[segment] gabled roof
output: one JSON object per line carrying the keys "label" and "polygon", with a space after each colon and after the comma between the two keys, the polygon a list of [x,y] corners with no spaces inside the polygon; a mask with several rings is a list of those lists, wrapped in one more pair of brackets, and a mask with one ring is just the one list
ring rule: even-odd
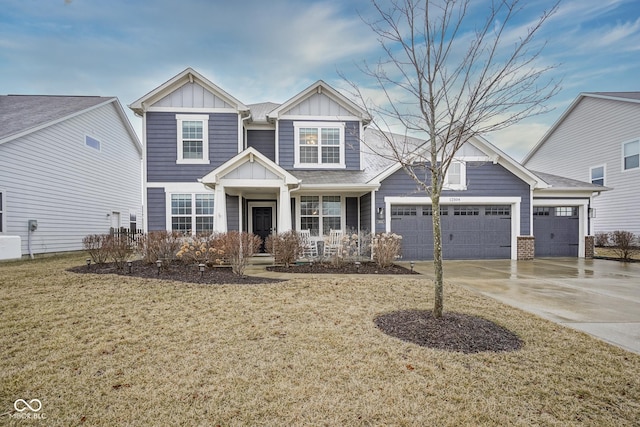
{"label": "gabled roof", "polygon": [[250,108],[191,68],[188,68],[177,75],[132,103],[128,106],[137,114],[142,115],[147,108],[167,95],[173,92],[186,84],[195,82],[202,86],[207,90],[223,99],[227,103],[234,106],[238,111],[248,111]]}
{"label": "gabled roof", "polygon": [[577,97],[559,118],[543,136],[539,141],[522,160],[522,164],[526,165],[526,164],[530,159],[572,112],[575,108],[583,99],[588,97],[590,98],[603,99],[623,102],[640,104],[640,92],[582,92]]}
{"label": "gabled roof", "polygon": [[264,123],[268,122],[267,114],[279,107],[281,104],[270,102],[265,102],[261,103],[251,104],[248,106],[251,112],[252,120],[253,122]]}
{"label": "gabled roof", "polygon": [[571,179],[564,177],[541,172],[535,171],[531,171],[536,175],[546,182],[549,186],[548,189],[553,191],[558,190],[583,190],[593,192],[606,191],[611,190],[611,188],[577,180]]}
{"label": "gabled roof", "polygon": [[367,112],[336,90],[323,81],[319,80],[284,103],[275,109],[268,113],[267,118],[271,120],[278,119],[280,115],[310,97],[317,93],[323,93],[347,110],[353,113],[353,115],[363,120],[364,124],[367,124],[371,119]]}
{"label": "gabled roof", "polygon": [[142,146],[122,106],[116,97],[84,96],[21,95],[1,95],[0,100],[0,144],[4,143],[58,123],[108,104],[113,103],[124,125],[135,144],[138,151],[142,154]]}
{"label": "gabled roof", "polygon": [[[535,188],[546,188],[550,186],[540,177],[530,171],[485,139],[479,136],[476,136],[469,139],[466,143],[472,145],[484,153],[493,162],[499,164],[512,173]],[[389,176],[402,168],[402,165],[398,162],[394,162],[369,181],[372,182],[381,182]]]}
{"label": "gabled roof", "polygon": [[257,161],[268,170],[276,175],[280,176],[284,180],[285,184],[291,185],[295,185],[300,183],[299,179],[294,176],[269,159],[253,147],[249,147],[203,177],[198,181],[204,184],[210,184],[214,185],[218,183],[221,178],[236,168],[249,161]]}

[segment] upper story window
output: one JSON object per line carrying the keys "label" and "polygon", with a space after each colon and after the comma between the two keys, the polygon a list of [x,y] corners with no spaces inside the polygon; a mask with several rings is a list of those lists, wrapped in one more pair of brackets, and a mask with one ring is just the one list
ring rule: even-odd
{"label": "upper story window", "polygon": [[101,149],[101,145],[100,141],[90,136],[86,135],[85,136],[85,145],[98,151],[102,150]]}
{"label": "upper story window", "polygon": [[295,142],[295,162],[294,167],[335,168],[345,168],[345,129],[344,124],[332,122],[294,122]]}
{"label": "upper story window", "polygon": [[623,170],[627,170],[636,169],[640,168],[640,140],[635,140],[623,144]]}
{"label": "upper story window", "polygon": [[189,164],[209,164],[209,158],[208,115],[197,115],[181,114],[176,116],[177,124],[177,159],[176,163]]}
{"label": "upper story window", "polygon": [[604,165],[602,166],[598,166],[590,168],[590,182],[595,185],[605,186],[605,167]]}
{"label": "upper story window", "polygon": [[443,188],[451,190],[466,190],[466,163],[458,161],[453,161],[450,165],[446,174]]}

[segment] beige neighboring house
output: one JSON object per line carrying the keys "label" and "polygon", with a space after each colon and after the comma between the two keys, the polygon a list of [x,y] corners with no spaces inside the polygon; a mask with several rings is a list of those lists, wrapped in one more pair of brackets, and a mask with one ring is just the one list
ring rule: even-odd
{"label": "beige neighboring house", "polygon": [[638,187],[640,183],[640,92],[595,92],[593,93],[581,93],[539,142],[523,159],[523,163],[529,170],[561,175],[570,178],[608,187],[609,191],[602,192],[592,200],[592,229],[589,234],[619,230],[626,230],[640,235],[640,191]]}

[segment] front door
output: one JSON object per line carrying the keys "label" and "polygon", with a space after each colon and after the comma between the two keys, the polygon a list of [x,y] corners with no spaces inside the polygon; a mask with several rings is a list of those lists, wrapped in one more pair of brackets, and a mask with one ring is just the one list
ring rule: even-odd
{"label": "front door", "polygon": [[252,210],[252,216],[253,234],[258,235],[262,239],[262,243],[260,247],[260,252],[263,253],[265,252],[265,243],[267,236],[271,235],[272,227],[272,207],[261,207],[255,206]]}

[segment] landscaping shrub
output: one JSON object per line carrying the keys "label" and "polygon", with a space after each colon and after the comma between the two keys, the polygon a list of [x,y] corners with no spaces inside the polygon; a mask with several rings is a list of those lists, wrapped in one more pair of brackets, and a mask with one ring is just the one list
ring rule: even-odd
{"label": "landscaping shrub", "polygon": [[176,257],[185,263],[190,264],[205,264],[208,266],[224,264],[225,260],[224,242],[221,235],[216,233],[209,235],[200,235],[192,237],[187,237],[183,238],[182,245],[179,251],[177,252]]}
{"label": "landscaping shrub", "polygon": [[180,249],[182,242],[182,236],[180,233],[173,231],[170,232],[162,230],[163,231],[152,231],[140,237],[137,246],[137,251],[144,263],[153,264],[158,260],[162,260],[165,264],[175,259],[177,253]]}
{"label": "landscaping shrub", "polygon": [[392,265],[395,259],[399,257],[401,249],[401,244],[402,236],[392,233],[379,233],[374,236],[372,242],[373,259],[381,269]]}
{"label": "landscaping shrub", "polygon": [[260,237],[251,233],[234,231],[230,231],[220,236],[222,243],[226,261],[231,265],[233,273],[242,276],[250,258],[259,250],[262,240]]}
{"label": "landscaping shrub", "polygon": [[366,231],[359,231],[352,229],[346,232],[342,239],[342,244],[341,255],[344,260],[349,261],[356,261],[362,259],[366,259],[370,258],[371,252],[372,234]]}
{"label": "landscaping shrub", "polygon": [[88,235],[83,238],[83,247],[89,254],[94,263],[99,264],[103,264],[107,261],[109,257],[109,253],[108,248],[104,245],[106,238],[111,237],[106,234],[94,234],[92,235]]}
{"label": "landscaping shrub", "polygon": [[132,241],[125,235],[118,236],[110,235],[106,235],[104,239],[103,247],[108,257],[112,259],[117,269],[123,269],[126,261],[127,261],[133,252]]}
{"label": "landscaping shrub", "polygon": [[599,233],[595,233],[595,246],[598,247],[605,247],[610,245],[609,234],[610,233],[602,232],[597,232]]}
{"label": "landscaping shrub", "polygon": [[299,258],[303,254],[302,242],[297,232],[293,231],[288,231],[283,233],[275,233],[268,236],[265,242],[265,247],[267,251],[274,256],[275,263],[282,264],[287,268]]}
{"label": "landscaping shrub", "polygon": [[626,261],[631,260],[634,254],[640,251],[640,249],[637,245],[637,238],[632,232],[620,230],[617,230],[610,233],[610,239],[613,246],[612,248],[617,257]]}

